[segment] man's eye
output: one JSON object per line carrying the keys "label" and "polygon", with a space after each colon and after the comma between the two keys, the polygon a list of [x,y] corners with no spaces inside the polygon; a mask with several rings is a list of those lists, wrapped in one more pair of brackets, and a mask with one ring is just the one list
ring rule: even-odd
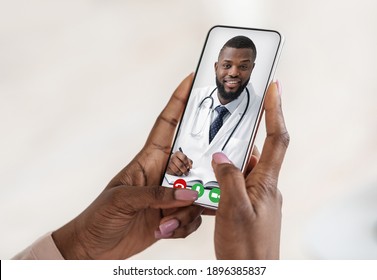
{"label": "man's eye", "polygon": [[226,69],[228,69],[232,66],[229,64],[223,64],[223,68]]}
{"label": "man's eye", "polygon": [[248,66],[246,65],[242,65],[240,66],[241,70],[248,70]]}

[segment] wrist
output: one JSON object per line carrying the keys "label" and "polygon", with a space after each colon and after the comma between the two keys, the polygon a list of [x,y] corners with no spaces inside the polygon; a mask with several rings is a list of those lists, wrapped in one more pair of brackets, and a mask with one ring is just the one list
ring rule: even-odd
{"label": "wrist", "polygon": [[67,224],[52,233],[52,237],[54,241],[56,246],[62,255],[66,260],[70,260],[89,259],[89,257],[86,253],[81,241],[78,233],[76,229],[73,220]]}

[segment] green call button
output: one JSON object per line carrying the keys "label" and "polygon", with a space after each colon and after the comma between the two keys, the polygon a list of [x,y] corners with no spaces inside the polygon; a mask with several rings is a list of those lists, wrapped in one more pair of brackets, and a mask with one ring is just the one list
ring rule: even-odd
{"label": "green call button", "polygon": [[193,185],[191,189],[197,191],[198,193],[198,198],[202,196],[204,193],[204,186],[202,184],[198,183],[197,183]]}
{"label": "green call button", "polygon": [[218,188],[214,188],[210,190],[209,197],[210,201],[214,203],[218,203],[220,199],[220,189]]}

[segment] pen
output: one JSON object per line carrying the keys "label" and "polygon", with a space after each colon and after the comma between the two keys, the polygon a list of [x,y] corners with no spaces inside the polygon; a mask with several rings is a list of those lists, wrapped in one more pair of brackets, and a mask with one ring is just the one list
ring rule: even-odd
{"label": "pen", "polygon": [[181,147],[179,147],[179,150],[182,154],[183,152],[183,151]]}

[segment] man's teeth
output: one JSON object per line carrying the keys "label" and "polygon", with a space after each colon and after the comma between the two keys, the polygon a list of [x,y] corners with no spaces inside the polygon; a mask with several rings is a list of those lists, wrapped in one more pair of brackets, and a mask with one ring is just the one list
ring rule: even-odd
{"label": "man's teeth", "polygon": [[235,81],[227,81],[227,83],[232,84],[237,84],[239,82]]}

